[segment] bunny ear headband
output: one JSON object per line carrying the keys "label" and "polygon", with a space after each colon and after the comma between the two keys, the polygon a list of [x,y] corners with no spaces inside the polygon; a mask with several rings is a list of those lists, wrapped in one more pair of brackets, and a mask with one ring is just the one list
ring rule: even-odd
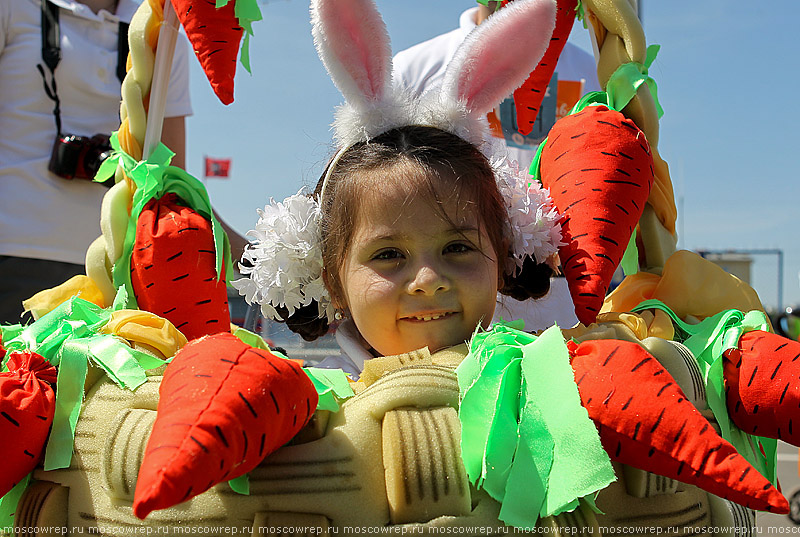
{"label": "bunny ear headband", "polygon": [[[346,102],[337,108],[333,126],[335,139],[340,149],[328,169],[329,175],[341,154],[356,143],[369,140],[394,128],[412,125],[435,127],[463,138],[483,151],[494,169],[499,191],[504,197],[509,216],[512,254],[504,268],[507,274],[518,270],[527,256],[541,263],[551,260],[560,244],[561,233],[559,219],[548,193],[505,157],[495,156],[486,139],[486,114],[524,82],[547,50],[555,26],[556,0],[517,0],[498,12],[470,33],[447,68],[441,88],[417,98],[391,84],[392,60],[388,33],[373,0],[311,0],[312,31],[318,53],[334,83],[344,96]],[[262,210],[256,228],[247,234],[255,239],[244,253],[240,271],[245,277],[232,283],[249,303],[258,302],[265,317],[282,320],[275,307],[285,308],[290,315],[297,309],[317,300],[320,316],[332,321],[335,310],[323,282],[320,225],[320,201],[301,192],[278,203],[273,201]],[[323,181],[322,195],[325,191],[327,175]]]}

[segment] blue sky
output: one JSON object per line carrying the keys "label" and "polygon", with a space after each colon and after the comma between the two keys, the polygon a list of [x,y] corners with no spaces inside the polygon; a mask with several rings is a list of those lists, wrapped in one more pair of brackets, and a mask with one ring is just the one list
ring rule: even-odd
{"label": "blue sky", "polygon": [[[665,112],[660,125],[659,153],[669,164],[679,210],[679,246],[691,250],[782,249],[784,254],[783,305],[800,306],[800,191],[797,165],[800,113],[792,98],[798,86],[796,24],[790,2],[781,0],[766,4],[717,0],[691,1],[685,0],[655,1],[643,0],[643,21],[648,44],[661,44],[661,51],[649,74],[658,82],[660,100]],[[302,185],[314,185],[331,151],[329,126],[334,106],[342,100],[317,58],[311,38],[306,0],[279,0],[261,4],[264,20],[254,24],[255,35],[251,40],[252,76],[238,66],[234,103],[226,107],[216,100],[196,60],[191,63],[191,84],[194,114],[187,122],[187,171],[201,179],[203,155],[233,159],[231,179],[207,182],[212,201],[224,218],[243,235],[256,223],[258,209],[272,197],[280,199],[296,192]],[[378,6],[386,22],[395,52],[456,27],[460,12],[476,4],[471,0],[378,0]],[[768,308],[777,306],[777,255],[755,255],[751,282]],[[577,24],[570,38],[580,46],[592,50],[587,31]]]}

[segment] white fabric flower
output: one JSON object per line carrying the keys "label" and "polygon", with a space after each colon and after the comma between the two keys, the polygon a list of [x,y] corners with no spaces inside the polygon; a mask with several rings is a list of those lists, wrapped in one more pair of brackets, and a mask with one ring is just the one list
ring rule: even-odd
{"label": "white fabric flower", "polygon": [[273,199],[263,210],[259,210],[259,219],[254,229],[247,234],[255,240],[244,252],[239,272],[245,277],[231,283],[249,304],[257,303],[261,305],[262,314],[269,319],[283,320],[275,308],[280,307],[286,308],[290,317],[299,307],[307,306],[314,300],[318,302],[320,318],[324,316],[331,322],[335,311],[322,278],[322,260],[320,226],[320,207],[316,200],[301,192],[277,203]]}

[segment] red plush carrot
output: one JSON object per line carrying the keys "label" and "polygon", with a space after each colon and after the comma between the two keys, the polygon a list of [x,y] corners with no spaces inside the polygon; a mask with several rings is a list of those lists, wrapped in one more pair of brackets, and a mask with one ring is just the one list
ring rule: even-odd
{"label": "red plush carrot", "polygon": [[552,77],[559,58],[571,31],[575,17],[577,0],[558,0],[555,29],[550,44],[538,65],[521,87],[513,93],[517,120],[517,129],[523,136],[531,132],[548,85]]}
{"label": "red plush carrot", "polygon": [[0,473],[0,497],[6,494],[23,478],[35,468],[44,450],[55,412],[55,395],[52,385],[55,385],[57,376],[56,368],[50,364],[41,356],[35,353],[26,351],[22,352],[12,351],[8,357],[7,364],[8,371],[0,373],[0,438],[4,438],[0,445],[0,459],[3,463]]}
{"label": "red plush carrot", "polygon": [[171,507],[203,492],[215,484],[241,476],[254,468],[269,454],[290,440],[309,420],[317,405],[317,393],[310,380],[296,363],[275,356],[267,351],[250,347],[228,332],[193,340],[181,349],[167,368],[161,386],[157,416],[139,473],[133,507],[135,516],[143,518],[153,510]]}
{"label": "red plush carrot", "polygon": [[559,251],[562,267],[566,276],[578,319],[585,325],[594,322],[602,304],[613,274],[619,264],[643,210],[653,182],[652,154],[644,133],[629,119],[603,105],[591,105],[580,112],[560,119],[551,130],[541,156],[539,171],[543,186],[549,189],[556,208],[564,217],[562,228],[564,246]]}
{"label": "red plush carrot", "polygon": [[740,429],[751,434],[779,439],[800,447],[800,359],[800,343],[769,332],[757,330],[742,334],[737,348],[724,352],[724,372],[729,416]]}
{"label": "red plush carrot", "polygon": [[617,340],[596,340],[569,345],[581,402],[598,426],[601,441],[612,460],[698,486],[709,492],[756,510],[788,513],[788,504],[785,498],[726,441],[720,437],[709,423],[688,400],[669,373],[645,349],[634,343]]}
{"label": "red plush carrot", "polygon": [[230,330],[230,318],[224,273],[218,276],[216,269],[216,251],[211,223],[191,208],[182,205],[177,195],[171,193],[149,201],[138,217],[135,241],[131,257],[131,282],[139,308],[156,314],[169,320],[190,340],[201,336]]}
{"label": "red plush carrot", "polygon": [[235,1],[231,0],[224,7],[216,8],[216,0],[171,0],[176,12],[185,30],[186,34],[215,93],[223,104],[230,104],[234,99],[233,91],[239,45],[245,32],[240,25],[234,11]]}

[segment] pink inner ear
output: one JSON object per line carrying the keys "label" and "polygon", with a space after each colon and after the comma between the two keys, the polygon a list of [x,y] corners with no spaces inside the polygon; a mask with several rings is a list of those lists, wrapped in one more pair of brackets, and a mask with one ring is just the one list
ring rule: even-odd
{"label": "pink inner ear", "polygon": [[555,26],[556,4],[551,0],[519,0],[510,4],[493,16],[499,18],[493,24],[485,23],[479,27],[462,46],[467,47],[463,63],[457,74],[457,99],[467,102],[467,109],[473,112],[482,113],[490,110],[522,84],[538,64],[547,49]]}
{"label": "pink inner ear", "polygon": [[373,3],[369,1],[340,1],[319,2],[319,13],[322,20],[326,21],[325,30],[328,45],[336,58],[355,84],[363,97],[369,100],[377,100],[382,96],[388,84],[388,78],[391,71],[391,54],[385,26]]}

